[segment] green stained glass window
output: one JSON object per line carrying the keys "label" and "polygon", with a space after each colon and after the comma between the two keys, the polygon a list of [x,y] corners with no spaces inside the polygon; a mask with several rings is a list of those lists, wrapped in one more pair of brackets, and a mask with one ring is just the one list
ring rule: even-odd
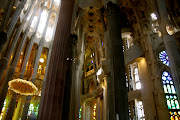
{"label": "green stained glass window", "polygon": [[177,98],[176,91],[173,80],[170,74],[166,71],[164,71],[162,75],[162,80],[164,91],[165,92],[167,105],[170,112],[169,111],[171,118],[170,116],[170,120],[180,120],[180,111],[179,104]]}
{"label": "green stained glass window", "polygon": [[166,93],[168,93],[166,85],[163,85],[164,91]]}
{"label": "green stained glass window", "polygon": [[82,109],[82,105],[79,109],[79,120],[81,120],[82,116],[81,117]]}

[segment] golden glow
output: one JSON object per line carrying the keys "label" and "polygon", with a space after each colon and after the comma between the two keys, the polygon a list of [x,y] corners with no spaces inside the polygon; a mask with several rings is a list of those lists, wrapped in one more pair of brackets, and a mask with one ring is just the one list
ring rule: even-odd
{"label": "golden glow", "polygon": [[95,102],[93,109],[93,120],[96,120],[96,104]]}

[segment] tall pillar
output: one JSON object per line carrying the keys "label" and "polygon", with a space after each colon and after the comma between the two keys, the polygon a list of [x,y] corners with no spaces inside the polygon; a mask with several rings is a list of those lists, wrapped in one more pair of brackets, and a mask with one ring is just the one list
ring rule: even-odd
{"label": "tall pillar", "polygon": [[103,95],[103,116],[102,120],[107,120],[107,104],[108,106],[107,99],[107,83],[106,79],[107,81],[106,76],[104,82]]}
{"label": "tall pillar", "polygon": [[[10,35],[13,30],[13,29],[17,22],[22,10],[23,9],[25,4],[27,0],[22,0],[22,1],[20,5],[19,4],[13,15],[7,27],[7,33],[9,37]],[[27,14],[27,12],[28,14],[30,10],[34,2],[35,1],[31,1],[31,4],[27,11],[26,16]]]}
{"label": "tall pillar", "polygon": [[[28,60],[33,46],[35,37],[36,37],[36,35],[39,24],[43,9],[41,8],[41,9],[40,14],[38,17],[38,19],[36,25],[35,30],[30,39],[30,40],[29,44],[27,48],[28,48],[26,51],[22,66],[20,76],[19,74],[20,78],[23,78],[24,76],[24,74],[26,66]],[[44,3],[43,2],[42,6],[40,7],[43,7]],[[38,7],[38,6],[39,5],[35,6]]]}
{"label": "tall pillar", "polygon": [[73,12],[74,0],[62,0],[61,2],[61,6],[58,20],[57,27],[53,44],[51,57],[49,66],[47,76],[47,81],[45,81],[50,83],[48,84],[46,84],[44,93],[42,94],[45,94],[44,99],[47,99],[47,102],[43,104],[43,108],[45,108],[46,109],[42,109],[40,119],[52,120],[60,120],[62,119],[64,115],[68,115],[66,114],[62,115],[63,108],[64,90],[66,78],[67,58],[67,53],[68,45],[66,41],[69,39],[71,26],[72,12]]}
{"label": "tall pillar", "polygon": [[[15,71],[15,69],[17,65],[20,55],[26,41],[28,32],[30,28],[30,25],[28,25],[27,30],[26,28],[24,35],[23,33],[22,39],[21,39],[17,50],[14,56],[13,60],[9,65],[9,67],[6,73],[5,79],[3,85],[1,92],[0,90],[0,109],[2,109],[3,106],[3,102],[2,103],[1,101],[5,101],[3,100],[5,99],[8,89],[7,90],[8,86],[8,82],[13,78]],[[37,9],[37,7],[36,7],[30,19],[30,23],[32,22],[33,16],[35,13]],[[31,47],[33,44],[33,40],[31,40],[30,44],[32,44]],[[29,57],[25,57],[25,61],[27,58],[27,61]],[[28,51],[29,53],[30,54],[31,49]],[[13,113],[13,111],[10,112],[12,112],[11,116]],[[11,105],[15,105],[14,103]],[[24,65],[24,62],[23,65],[25,66],[26,64]],[[24,67],[24,68],[25,71],[25,67]],[[35,37],[35,34],[34,35]],[[22,74],[22,71],[21,72]]]}
{"label": "tall pillar", "polygon": [[99,110],[101,110],[100,105],[100,97],[97,97],[96,102],[96,120],[100,120],[101,115],[101,111]]}
{"label": "tall pillar", "polygon": [[107,75],[107,94],[108,102],[106,103],[110,103],[112,104],[108,104],[108,119],[106,120],[128,120],[128,103],[127,92],[125,74],[125,68],[123,50],[122,46],[123,46],[121,34],[121,14],[120,9],[118,5],[108,1],[106,10],[107,18],[107,30],[108,34],[107,43],[107,59],[111,60],[110,61],[110,74]]}
{"label": "tall pillar", "polygon": [[83,102],[82,105],[82,112],[81,113],[82,117],[81,115],[82,119],[83,120],[87,120],[85,119],[86,117],[86,102]]}
{"label": "tall pillar", "polygon": [[0,32],[0,53],[2,49],[7,40],[7,33],[4,32]]}
{"label": "tall pillar", "polygon": [[[39,63],[39,59],[40,59],[43,47],[44,41],[44,39],[42,38],[39,44],[39,45],[36,57],[33,69],[33,73],[30,81],[33,83],[35,82],[35,78],[36,76]],[[25,103],[23,110],[22,119],[25,120],[27,118],[27,114],[30,103],[31,102],[26,102],[28,103]],[[32,97],[33,96],[27,96],[26,99],[26,101],[31,101]]]}
{"label": "tall pillar", "polygon": [[85,34],[83,32],[81,28],[80,27],[78,34],[79,32],[78,37],[78,42],[74,52],[76,53],[76,55],[74,54],[76,58],[74,62],[76,63],[74,64],[73,65],[73,77],[71,91],[71,109],[70,113],[71,115],[71,119],[78,119],[79,117],[80,100],[80,95],[81,83],[82,73],[83,75],[82,69],[84,61],[84,38]]}
{"label": "tall pillar", "polygon": [[171,36],[167,33],[166,28],[167,23],[169,22],[168,15],[166,7],[164,0],[156,0],[159,13],[160,19],[160,26],[162,34],[162,36],[164,43],[168,56],[170,63],[170,67],[172,74],[173,80],[175,84],[176,91],[177,93],[179,103],[180,101],[180,53],[179,53],[175,38],[173,37],[175,36]]}
{"label": "tall pillar", "polygon": [[92,118],[93,113],[92,115],[91,112],[92,114],[92,106],[90,105],[92,105],[90,101],[86,101],[85,104],[85,111],[84,115],[85,113],[85,118],[82,119],[85,120],[91,120]]}
{"label": "tall pillar", "polygon": [[10,0],[12,1],[8,2],[8,5],[6,7],[5,12],[3,16],[2,22],[1,23],[0,30],[1,32],[5,30],[6,27],[9,20],[10,15],[12,10],[12,6],[13,6],[15,0]]}
{"label": "tall pillar", "polygon": [[[50,58],[52,50],[52,44],[50,44],[49,49],[48,56],[47,60],[46,67],[45,75],[42,87],[42,91],[46,90],[45,89],[46,84],[50,84],[46,82],[47,78],[47,75],[48,67],[50,63]],[[38,115],[38,119],[40,115],[41,117],[41,112],[43,107],[43,103],[47,100],[44,100],[44,98],[45,94],[43,93],[45,93],[44,91],[41,95],[40,101]]]}
{"label": "tall pillar", "polygon": [[22,65],[20,74],[19,75],[20,78],[22,79],[24,76],[25,71],[27,63],[28,60],[33,46],[35,35],[37,33],[33,33],[31,37],[30,36],[30,41],[27,47],[24,58]]}
{"label": "tall pillar", "polygon": [[151,76],[149,75],[147,63],[144,57],[139,63],[138,61],[138,68],[140,79],[142,85],[141,92],[143,102],[143,106],[145,114],[146,119],[148,119],[152,120],[157,118],[156,113],[155,105],[154,100],[153,91],[151,79]]}
{"label": "tall pillar", "polygon": [[71,98],[72,100],[71,96],[71,92],[72,80],[73,74],[72,76],[73,70],[73,65],[74,55],[73,56],[74,49],[75,45],[76,47],[77,35],[71,35],[70,38],[71,36],[70,40],[67,40],[68,43],[67,43],[69,47],[67,48],[70,48],[66,51],[68,51],[67,56],[68,59],[69,57],[69,60],[67,60],[66,78],[64,92],[63,108],[62,115],[63,113],[62,119],[65,120],[65,119],[68,120],[70,119],[69,114],[70,116],[70,108]]}
{"label": "tall pillar", "polygon": [[[0,63],[0,67],[1,65],[0,70],[0,80],[2,76],[4,72],[4,71],[8,65],[9,60],[12,53],[14,49],[19,38],[25,23],[26,23],[26,21],[29,11],[27,11],[26,16],[23,20],[21,24],[19,26],[17,30],[17,32],[15,36],[12,41],[12,42],[9,47],[7,45],[7,52],[1,54]],[[32,17],[31,16],[31,21],[29,23],[33,22],[32,21]],[[32,2],[31,6],[32,6],[34,2]],[[9,39],[8,35],[7,38],[8,39]],[[34,13],[35,15],[35,12]]]}
{"label": "tall pillar", "polygon": [[15,97],[12,97],[9,104],[8,109],[6,113],[5,120],[11,120],[13,115],[14,109],[14,107],[16,103],[15,100],[16,102],[17,97],[15,93],[11,93],[13,94],[11,95]]}
{"label": "tall pillar", "polygon": [[143,36],[140,40],[145,41],[143,45],[150,49],[146,50],[145,51],[145,58],[138,62],[138,66],[139,70],[140,80],[142,84],[142,89],[141,93],[143,101],[143,106],[145,111],[145,115],[146,119],[153,119],[153,117],[154,115],[154,118],[159,119],[168,120],[170,117],[168,113],[170,111],[168,111],[165,98],[162,84],[161,79],[160,75],[159,77],[159,72],[155,61],[154,54],[152,48],[151,31],[144,30],[143,32]]}
{"label": "tall pillar", "polygon": [[5,12],[3,16],[0,28],[0,53],[2,49],[7,40],[7,31],[6,33],[5,29],[7,25],[7,23],[9,19],[11,13],[12,7],[14,3],[14,0],[10,0],[12,1],[9,1],[6,7]]}
{"label": "tall pillar", "polygon": [[[80,96],[81,90],[80,92],[81,88],[81,79],[83,74],[82,70],[84,61],[85,51],[84,41],[85,35],[83,31],[82,31],[81,35],[79,36],[81,36],[79,40],[80,40],[80,42],[79,46],[77,45],[78,50],[77,49],[78,53],[78,56],[77,54],[78,59],[76,66],[77,72],[76,70],[75,81],[75,110],[74,108],[75,119],[78,119],[79,117],[80,100]],[[81,51],[78,51],[79,49]]]}

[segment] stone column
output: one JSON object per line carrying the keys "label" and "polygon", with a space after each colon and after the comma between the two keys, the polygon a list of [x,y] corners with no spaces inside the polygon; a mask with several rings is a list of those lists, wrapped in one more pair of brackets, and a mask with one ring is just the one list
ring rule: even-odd
{"label": "stone column", "polygon": [[91,115],[92,112],[91,113],[92,108],[90,101],[86,101],[86,105],[85,110],[86,108],[85,113],[85,118],[82,119],[85,120],[91,120],[92,116],[92,113]]}
{"label": "stone column", "polygon": [[79,118],[79,114],[80,100],[80,96],[81,82],[81,78],[83,73],[82,70],[83,65],[84,61],[84,38],[85,34],[83,32],[81,28],[80,27],[78,34],[78,39],[77,46],[75,48],[74,54],[75,60],[73,66],[73,70],[74,68],[72,75],[73,73],[73,77],[71,91],[71,110],[70,112],[71,116],[70,120],[73,119],[77,119]]}
{"label": "stone column", "polygon": [[108,109],[108,119],[106,120],[118,120],[116,119],[123,120],[128,120],[128,103],[127,92],[125,74],[125,68],[123,50],[122,46],[123,46],[121,34],[121,13],[120,9],[118,5],[108,1],[106,10],[107,18],[107,30],[108,34],[107,43],[107,59],[111,60],[110,61],[110,72],[107,76],[107,95],[108,101],[107,99]]}
{"label": "stone column", "polygon": [[145,58],[138,62],[139,73],[141,84],[142,82],[142,89],[141,93],[142,97],[145,115],[146,119],[153,119],[153,115],[154,117],[154,119],[160,119],[167,120],[170,118],[168,112],[167,105],[165,99],[162,83],[161,77],[159,76],[159,72],[154,58],[154,54],[152,48],[153,48],[152,45],[151,35],[151,31],[145,30],[143,32],[144,36],[140,39],[143,41],[143,40],[145,41],[143,45],[147,47],[149,49],[145,50]]}
{"label": "stone column", "polygon": [[107,102],[107,85],[106,76],[104,82],[103,95],[103,116],[102,120],[107,120],[107,110],[108,112],[107,107],[108,103]]}
{"label": "stone column", "polygon": [[[75,112],[74,110],[75,115],[75,119],[78,119],[79,115],[78,116],[80,105],[80,98],[81,90],[80,92],[81,88],[81,81],[83,73],[82,71],[84,60],[85,53],[85,49],[84,42],[85,35],[82,31],[81,35],[82,35],[79,40],[81,41],[79,42],[81,42],[79,46],[77,46],[78,50],[81,50],[79,51],[77,57],[78,55],[78,64],[76,64],[76,70],[77,68],[75,79]],[[79,47],[81,48],[78,48]]]}
{"label": "stone column", "polygon": [[[7,71],[7,74],[4,81],[2,90],[0,96],[1,96],[0,101],[3,101],[4,100],[7,93],[8,83],[12,78],[14,76],[15,70],[16,67],[20,56],[22,50],[26,41],[28,32],[29,32],[30,26],[32,22],[32,20],[34,16],[34,14],[35,14],[38,7],[38,5],[36,5],[35,10],[34,10],[32,15],[29,21],[30,21],[28,26],[25,31],[25,33],[24,33],[20,42],[17,50],[13,60],[10,64],[10,66]],[[26,53],[27,53],[25,57],[25,59],[23,63],[23,67],[22,67],[23,69],[21,71],[20,77],[23,78],[24,73],[27,61],[25,61],[29,59],[29,57],[33,44],[33,40],[35,36],[35,32],[31,37],[30,44]],[[8,111],[8,119],[12,118],[15,107],[15,100],[12,100],[11,105],[10,103],[10,108],[13,110]],[[3,102],[0,102],[0,108],[2,107],[1,103]],[[37,31],[37,26],[36,29]],[[40,20],[40,17],[39,18]]]}
{"label": "stone column", "polygon": [[100,97],[97,97],[96,102],[96,120],[100,120],[101,115],[101,111],[99,110],[101,110],[100,105]]}
{"label": "stone column", "polygon": [[60,120],[65,117],[62,116],[67,116],[67,114],[62,114],[63,108],[64,90],[66,78],[67,58],[67,53],[68,45],[66,41],[69,39],[71,26],[72,13],[73,11],[74,1],[72,0],[62,0],[61,2],[61,6],[59,15],[59,19],[57,25],[57,27],[53,44],[51,57],[49,66],[47,76],[47,82],[45,90],[43,94],[45,94],[44,99],[47,99],[46,104],[44,101],[43,106],[43,108],[41,112],[41,116],[39,116],[40,119],[55,120]]}
{"label": "stone column", "polygon": [[[36,57],[33,69],[33,72],[32,77],[30,81],[33,83],[35,82],[35,78],[36,76],[39,63],[39,59],[40,59],[43,47],[44,39],[42,38],[39,44],[39,45]],[[23,109],[22,120],[25,120],[27,118],[27,114],[30,103],[31,102],[27,102],[27,104],[26,102]],[[31,101],[32,97],[33,96],[27,96],[26,99],[26,101]]]}
{"label": "stone column", "polygon": [[86,117],[86,102],[83,102],[82,107],[82,117],[81,115],[82,119],[83,120],[87,120],[85,119]]}
{"label": "stone column", "polygon": [[130,120],[133,120],[134,116],[133,105],[133,101],[130,101],[129,104],[130,109],[129,107],[130,111],[131,116],[130,114],[129,118],[130,116]]}
{"label": "stone column", "polygon": [[19,120],[21,116],[21,113],[23,108],[24,100],[24,96],[18,99],[18,101],[17,106],[14,112],[12,120]]}
{"label": "stone column", "polygon": [[16,97],[12,97],[9,104],[8,109],[6,113],[5,120],[12,120],[13,113],[14,111],[14,107],[16,103],[15,100],[16,102],[17,97],[15,93],[11,94]]}
{"label": "stone column", "polygon": [[7,25],[7,23],[9,20],[10,15],[11,13],[12,7],[14,3],[14,0],[12,0],[9,2],[8,3],[5,10],[2,20],[0,28],[0,53],[2,49],[7,40],[7,33],[5,29]]}
{"label": "stone column", "polygon": [[73,70],[73,66],[74,54],[73,56],[74,49],[76,45],[77,37],[77,35],[71,35],[70,38],[70,40],[67,40],[68,48],[70,48],[66,51],[68,52],[67,54],[67,58],[69,58],[69,60],[67,60],[66,76],[66,77],[64,92],[63,108],[62,115],[63,113],[62,120],[70,120],[70,116],[69,118],[70,112],[70,110],[71,98],[72,100],[71,95],[71,88],[72,84]]}
{"label": "stone column", "polygon": [[103,58],[104,57],[103,52],[102,43],[100,38],[99,37],[98,42],[100,48],[98,49],[100,52],[100,56],[98,57]]}
{"label": "stone column", "polygon": [[33,33],[30,39],[29,46],[28,44],[27,49],[25,53],[24,59],[22,64],[21,71],[19,75],[19,76],[21,79],[24,78],[25,68],[26,70],[26,65],[28,60],[33,46],[35,35],[37,33]]}
{"label": "stone column", "polygon": [[[48,67],[50,63],[50,58],[52,50],[52,42],[49,47],[48,58],[47,59],[46,68],[45,75],[42,87],[42,91],[46,90],[45,89],[46,84],[50,84],[46,82],[47,78],[47,75]],[[43,106],[44,101],[47,101],[45,100],[44,99],[45,94],[43,93],[45,93],[44,91],[41,95],[40,102],[39,106],[40,104],[39,108],[38,117],[38,120],[40,115],[41,117],[41,113]]]}
{"label": "stone column", "polygon": [[[4,72],[4,71],[8,65],[9,60],[12,53],[14,49],[19,38],[25,23],[26,23],[26,20],[29,12],[27,12],[26,16],[23,20],[23,21],[19,27],[18,26],[17,32],[12,42],[9,47],[7,45],[8,49],[7,47],[7,52],[1,54],[0,63],[0,67],[1,65],[0,70],[0,78],[1,78]],[[31,18],[31,22],[30,23],[32,22],[32,16]],[[32,4],[31,5],[32,7]],[[35,12],[34,13],[35,15]]]}
{"label": "stone column", "polygon": [[141,86],[142,86],[141,91],[142,98],[143,102],[143,106],[145,114],[146,119],[150,119],[151,120],[156,119],[156,112],[154,100],[153,91],[152,85],[151,78],[148,72],[148,68],[147,63],[144,57],[139,63],[138,61],[138,69],[140,78]]}
{"label": "stone column", "polygon": [[95,54],[96,66],[96,71],[98,68],[99,64],[97,52],[98,50],[96,45],[95,48]]}
{"label": "stone column", "polygon": [[3,47],[7,40],[7,33],[3,32],[0,32],[0,54]]}
{"label": "stone column", "polygon": [[41,8],[40,15],[38,16],[38,20],[36,24],[35,30],[30,39],[30,40],[29,44],[27,48],[28,48],[26,51],[22,66],[20,76],[19,74],[20,78],[23,78],[24,76],[24,74],[26,66],[28,60],[33,46],[35,37],[36,37],[36,34],[40,20],[43,8],[42,10]]}
{"label": "stone column", "polygon": [[[22,10],[23,9],[25,4],[27,0],[23,0],[20,5],[19,4],[13,15],[10,22],[9,23],[7,27],[7,36],[9,37],[11,33],[12,32],[15,25],[16,25],[17,21],[18,20]],[[31,1],[31,4],[26,13],[27,16],[32,6],[35,1]]]}
{"label": "stone column", "polygon": [[15,0],[10,0],[12,1],[8,2],[8,5],[6,7],[5,12],[3,16],[3,18],[1,24],[0,30],[1,32],[5,30],[6,27],[9,20],[10,15],[12,10],[12,6],[13,6]]}
{"label": "stone column", "polygon": [[160,26],[162,34],[162,36],[164,43],[168,56],[170,63],[170,67],[172,74],[173,80],[175,84],[174,84],[175,86],[178,98],[179,103],[180,101],[180,53],[179,53],[175,38],[173,37],[175,36],[171,36],[167,33],[166,28],[167,23],[169,22],[168,15],[166,7],[164,0],[156,0],[160,18]]}
{"label": "stone column", "polygon": [[[25,32],[22,37],[22,39],[21,39],[17,50],[15,56],[14,54],[14,58],[13,60],[10,64],[8,70],[7,70],[5,79],[3,85],[2,89],[0,93],[1,98],[0,96],[0,108],[1,110],[3,106],[3,102],[2,103],[1,101],[5,101],[3,100],[5,99],[8,89],[7,90],[8,86],[8,82],[12,79],[13,75],[14,77],[15,69],[16,68],[20,55],[26,41],[29,28],[31,27],[29,26],[28,26]],[[32,22],[33,16],[33,14],[30,20],[30,24]],[[36,7],[33,13],[34,15],[37,9],[37,7]],[[28,51],[30,55],[30,52],[32,48],[32,47],[31,47],[31,49]],[[26,57],[24,58],[28,60],[29,57]],[[31,45],[31,46],[34,45],[33,44]],[[32,39],[31,41],[33,41]],[[29,43],[31,44],[31,42]],[[1,74],[2,76],[2,73]]]}

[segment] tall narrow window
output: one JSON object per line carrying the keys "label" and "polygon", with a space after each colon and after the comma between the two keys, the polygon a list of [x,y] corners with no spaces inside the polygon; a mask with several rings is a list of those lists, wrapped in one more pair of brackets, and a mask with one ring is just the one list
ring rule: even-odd
{"label": "tall narrow window", "polygon": [[129,84],[130,90],[133,90],[132,78],[131,71],[131,67],[132,66],[128,65],[129,78]]}
{"label": "tall narrow window", "polygon": [[139,100],[135,100],[137,109],[138,116],[138,120],[145,120],[144,108],[143,107],[143,102]]}
{"label": "tall narrow window", "polygon": [[138,69],[136,67],[134,70],[134,76],[136,89],[141,89],[141,83],[140,83]]}
{"label": "tall narrow window", "polygon": [[179,104],[177,98],[176,92],[173,81],[172,82],[172,77],[170,75],[167,71],[164,71],[162,75],[162,81],[165,94],[166,98],[166,100],[169,111],[171,117],[170,120],[178,120],[180,119],[179,114],[180,116],[180,111]]}

